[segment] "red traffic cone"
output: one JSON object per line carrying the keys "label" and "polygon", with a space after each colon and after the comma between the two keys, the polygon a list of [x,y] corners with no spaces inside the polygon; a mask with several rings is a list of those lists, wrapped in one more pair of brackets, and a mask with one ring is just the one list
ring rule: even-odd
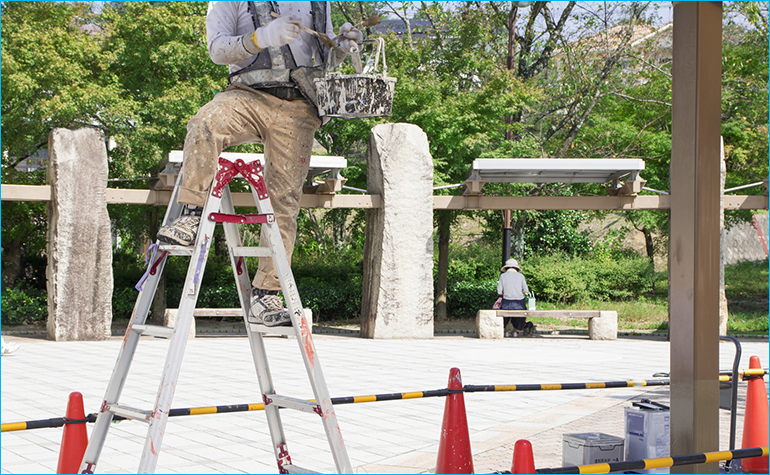
{"label": "red traffic cone", "polygon": [[[64,425],[63,433],[58,463],[56,474],[71,474],[78,473],[88,442],[86,423],[69,423]],[[66,414],[66,419],[84,420],[85,416],[82,393],[77,392],[70,393]]]}
{"label": "red traffic cone", "polygon": [[511,472],[513,474],[534,474],[535,472],[533,451],[531,443],[527,440],[517,440],[514,446],[513,457]]}
{"label": "red traffic cone", "polygon": [[[768,445],[768,427],[769,423],[768,412],[768,397],[762,375],[749,379],[747,390],[742,441],[742,448],[764,447]],[[768,456],[742,459],[742,470],[747,473],[768,473]],[[750,356],[749,369],[761,369],[761,364],[758,356]]]}
{"label": "red traffic cone", "polygon": [[474,473],[468,428],[465,409],[463,392],[452,392],[452,390],[463,390],[460,372],[459,368],[450,368],[448,387],[450,391],[446,398],[437,462],[435,474],[466,473]]}

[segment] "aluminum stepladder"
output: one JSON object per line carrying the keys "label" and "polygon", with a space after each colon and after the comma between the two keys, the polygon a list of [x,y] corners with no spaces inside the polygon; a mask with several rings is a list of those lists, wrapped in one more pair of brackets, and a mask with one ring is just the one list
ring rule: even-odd
{"label": "aluminum stepladder", "polygon": [[[262,174],[262,166],[258,160],[247,162],[239,158],[233,162],[221,157],[210,194],[204,206],[194,248],[158,243],[159,256],[150,263],[149,274],[140,291],[126,333],[80,468],[80,473],[93,473],[114,416],[143,421],[149,425],[138,473],[154,473],[165,429],[200,288],[201,282],[216,223],[222,223],[256,370],[279,473],[314,473],[309,470],[293,465],[289,455],[279,409],[288,408],[316,414],[321,418],[338,473],[351,473],[352,469],[301,303]],[[154,408],[151,412],[118,404],[141,335],[171,338]],[[272,257],[291,318],[292,327],[270,327],[248,323],[245,316],[249,313],[251,285],[245,260],[246,256]],[[295,335],[315,397],[314,401],[277,395],[274,388],[263,338],[266,333],[282,335]],[[191,257],[174,327],[150,326],[145,322],[168,255],[185,255]],[[239,173],[249,182],[259,215],[235,215],[229,182]],[[260,223],[268,238],[269,247],[243,247],[237,224]],[[181,215],[182,207],[177,202],[182,175],[181,170],[164,219],[164,224],[172,221]]]}

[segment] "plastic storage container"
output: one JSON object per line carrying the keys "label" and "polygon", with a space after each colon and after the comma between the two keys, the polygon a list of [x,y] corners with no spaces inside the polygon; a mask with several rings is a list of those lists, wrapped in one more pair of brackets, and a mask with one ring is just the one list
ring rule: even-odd
{"label": "plastic storage container", "polygon": [[593,433],[563,434],[563,466],[575,466],[599,463],[606,463],[623,461],[624,447],[624,439],[622,438],[602,433],[592,432]]}
{"label": "plastic storage container", "polygon": [[[668,406],[646,400],[640,403],[634,402],[634,406],[625,408],[625,425],[626,429],[625,460],[637,460],[670,456],[670,411]],[[670,473],[669,467],[656,469],[640,470],[639,473]]]}

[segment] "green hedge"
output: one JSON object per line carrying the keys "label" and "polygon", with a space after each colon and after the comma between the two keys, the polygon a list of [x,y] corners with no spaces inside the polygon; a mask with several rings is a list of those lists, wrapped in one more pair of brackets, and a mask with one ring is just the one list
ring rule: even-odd
{"label": "green hedge", "polygon": [[[538,300],[558,304],[566,304],[589,300],[611,301],[636,299],[651,291],[655,276],[650,262],[644,257],[629,256],[599,259],[570,258],[559,254],[529,258],[521,261],[522,269],[530,289],[534,291]],[[338,259],[324,259],[311,262],[294,262],[293,270],[304,305],[312,309],[316,321],[343,320],[359,320],[362,286],[362,261],[344,256]],[[455,318],[472,318],[479,309],[491,307],[497,297],[496,288],[499,275],[499,259],[492,250],[470,246],[453,257],[448,287],[447,306],[448,316]],[[240,306],[228,257],[212,253],[207,264],[198,303],[201,308],[228,308]],[[130,318],[138,292],[133,288],[144,272],[144,262],[137,257],[118,254],[114,257],[115,281],[113,295],[113,317],[118,320]],[[45,290],[22,286],[15,289],[4,288],[2,298],[2,324],[15,324],[45,319],[47,314]],[[189,259],[180,257],[170,257],[166,266],[167,307],[177,308]],[[253,261],[250,265],[253,273],[257,266]]]}
{"label": "green hedge", "polygon": [[522,266],[530,289],[534,291],[538,298],[553,303],[573,303],[583,300],[629,300],[651,291],[656,277],[653,267],[649,260],[641,256],[628,256],[617,259],[592,260],[580,258],[567,258],[563,255],[557,254],[530,259]]}
{"label": "green hedge", "polygon": [[12,288],[4,287],[2,291],[2,298],[1,302],[2,310],[2,324],[7,324],[11,325],[29,323],[35,321],[45,321],[48,313],[47,304],[47,295],[46,291],[32,287],[21,286],[17,288]]}
{"label": "green hedge", "polygon": [[[557,254],[533,258],[520,262],[530,290],[534,291],[538,300],[559,304],[572,303],[587,300],[630,300],[652,291],[655,273],[648,259],[641,257],[627,257],[616,260],[591,260],[580,258],[568,258],[563,255]],[[447,312],[450,317],[459,318],[469,318],[475,316],[478,309],[490,309],[497,297],[496,289],[498,279],[460,281],[448,284]]]}

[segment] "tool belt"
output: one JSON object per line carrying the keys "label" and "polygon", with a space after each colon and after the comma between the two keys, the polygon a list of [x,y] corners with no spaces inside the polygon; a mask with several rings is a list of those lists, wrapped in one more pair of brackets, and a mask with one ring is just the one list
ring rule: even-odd
{"label": "tool belt", "polygon": [[251,87],[255,90],[269,94],[281,99],[291,99],[302,98],[304,97],[300,90],[294,87],[269,87],[265,88],[257,87]]}

